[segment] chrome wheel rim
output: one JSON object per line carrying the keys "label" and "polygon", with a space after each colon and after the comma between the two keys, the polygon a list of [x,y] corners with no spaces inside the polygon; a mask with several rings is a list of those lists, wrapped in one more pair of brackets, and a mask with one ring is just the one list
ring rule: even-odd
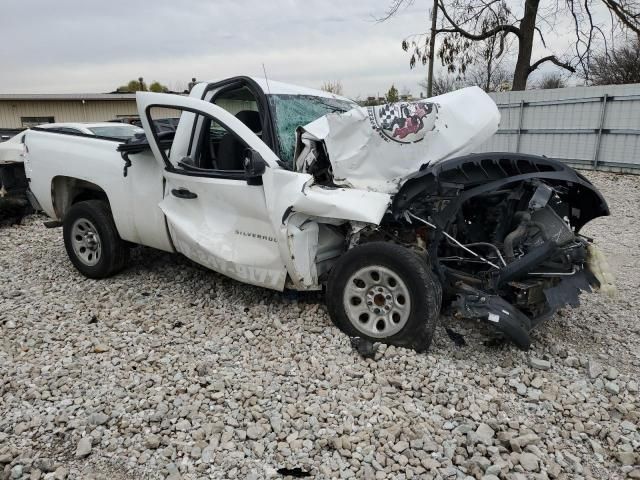
{"label": "chrome wheel rim", "polygon": [[75,254],[86,266],[95,266],[99,261],[101,257],[101,241],[97,230],[92,222],[84,218],[80,218],[73,223],[71,233],[72,246]]}
{"label": "chrome wheel rim", "polygon": [[386,338],[394,335],[403,329],[409,318],[411,307],[411,301],[408,289],[405,283],[398,274],[383,266],[372,265],[359,269],[347,281],[344,293],[343,300],[345,311],[352,325],[360,332],[370,337],[377,338]]}

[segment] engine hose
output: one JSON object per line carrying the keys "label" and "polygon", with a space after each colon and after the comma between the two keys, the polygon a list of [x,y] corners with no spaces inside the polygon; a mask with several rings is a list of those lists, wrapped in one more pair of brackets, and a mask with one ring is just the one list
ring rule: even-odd
{"label": "engine hose", "polygon": [[515,259],[513,244],[516,241],[523,237],[527,232],[529,223],[531,219],[531,215],[527,212],[516,212],[513,218],[520,218],[520,222],[516,229],[509,233],[504,240],[504,250],[507,261],[511,262]]}
{"label": "engine hose", "polygon": [[507,235],[504,240],[504,249],[506,258],[510,263],[515,259],[514,250],[514,243],[522,238],[528,231],[530,227],[534,227],[538,229],[543,240],[546,242],[549,238],[544,225],[541,222],[531,221],[531,215],[527,212],[519,211],[513,216],[516,218],[520,217],[520,223],[517,228]]}

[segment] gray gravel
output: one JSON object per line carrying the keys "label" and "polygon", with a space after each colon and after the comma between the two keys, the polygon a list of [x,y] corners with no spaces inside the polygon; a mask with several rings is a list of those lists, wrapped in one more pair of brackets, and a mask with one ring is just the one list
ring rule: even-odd
{"label": "gray gravel", "polygon": [[442,322],[465,336],[467,346],[457,348],[440,327],[429,355],[392,347],[379,349],[376,361],[363,359],[351,350],[349,339],[333,327],[318,297],[284,295],[234,282],[198,267],[184,259],[148,249],[137,249],[126,272],[104,282],[85,279],[73,269],[64,252],[61,229],[46,230],[39,216],[28,216],[21,225],[0,229],[0,474],[7,478],[90,478],[113,479],[148,478],[279,478],[278,468],[300,468],[318,478],[640,478],[640,403],[637,386],[640,375],[640,333],[638,289],[640,285],[640,176],[588,173],[610,202],[614,216],[596,221],[584,231],[597,239],[617,275],[619,294],[614,300],[598,294],[583,297],[583,307],[563,312],[537,330],[531,352],[483,346],[486,335],[475,323]]}

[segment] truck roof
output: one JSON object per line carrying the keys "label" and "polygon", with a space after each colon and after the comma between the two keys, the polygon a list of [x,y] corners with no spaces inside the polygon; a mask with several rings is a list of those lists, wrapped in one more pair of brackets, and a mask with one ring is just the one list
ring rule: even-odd
{"label": "truck roof", "polygon": [[354,102],[351,99],[325,91],[282,82],[263,78],[265,77],[249,77],[261,87],[265,94],[284,95],[306,95],[340,100]]}

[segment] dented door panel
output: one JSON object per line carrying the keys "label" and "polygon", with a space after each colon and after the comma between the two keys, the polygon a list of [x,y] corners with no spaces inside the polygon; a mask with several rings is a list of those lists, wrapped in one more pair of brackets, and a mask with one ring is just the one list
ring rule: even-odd
{"label": "dented door panel", "polygon": [[[243,282],[282,291],[285,283],[286,270],[281,258],[276,234],[267,216],[264,194],[261,186],[248,186],[245,181],[200,177],[192,177],[166,172],[165,199],[159,204],[166,217],[175,248],[189,258],[213,270]],[[179,198],[174,195],[173,190],[191,192],[195,198]]]}

